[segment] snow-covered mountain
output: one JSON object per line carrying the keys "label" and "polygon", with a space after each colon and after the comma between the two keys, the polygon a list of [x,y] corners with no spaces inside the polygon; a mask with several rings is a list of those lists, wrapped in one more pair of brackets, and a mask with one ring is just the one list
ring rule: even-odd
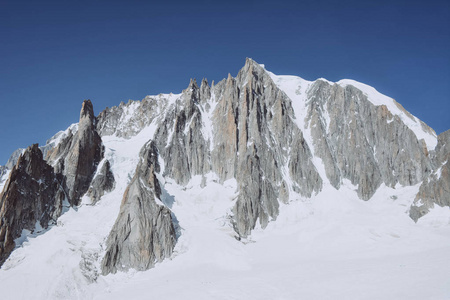
{"label": "snow-covered mountain", "polygon": [[83,102],[79,122],[58,133],[42,147],[35,145],[14,154],[7,166],[0,168],[0,265],[1,299],[117,299],[121,298],[206,299],[377,299],[381,298],[444,299],[450,297],[450,208],[450,179],[449,174],[450,130],[437,136],[431,128],[409,113],[396,101],[359,82],[345,79],[335,83],[322,79],[307,81],[299,77],[275,75],[249,58],[238,74],[211,85],[204,79],[199,86],[194,79],[181,94],[163,94],[105,109],[96,118],[91,101]]}

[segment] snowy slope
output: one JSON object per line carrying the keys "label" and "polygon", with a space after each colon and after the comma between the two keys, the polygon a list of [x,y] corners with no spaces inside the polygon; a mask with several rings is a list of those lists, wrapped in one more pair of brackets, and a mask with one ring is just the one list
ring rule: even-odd
{"label": "snowy slope", "polygon": [[[230,203],[232,185],[206,187],[202,189],[190,185],[185,189],[171,185],[169,194],[175,196],[173,208],[175,212],[183,212],[179,219],[183,232],[176,248],[177,253],[173,259],[159,264],[155,269],[145,272],[132,272],[109,275],[101,279],[102,292],[94,285],[89,286],[96,299],[121,299],[127,297],[135,299],[147,299],[150,295],[157,299],[277,299],[445,299],[450,295],[449,274],[450,263],[446,254],[450,249],[450,215],[448,211],[436,212],[435,216],[422,220],[417,225],[404,213],[418,187],[412,187],[399,191],[383,187],[371,201],[365,202],[358,200],[350,185],[338,191],[330,188],[312,199],[298,199],[282,207],[282,211],[276,222],[270,223],[268,228],[254,232],[251,238],[241,243],[231,238],[232,232],[219,212],[216,206],[218,202]],[[224,214],[227,210],[226,205],[220,208]]]}

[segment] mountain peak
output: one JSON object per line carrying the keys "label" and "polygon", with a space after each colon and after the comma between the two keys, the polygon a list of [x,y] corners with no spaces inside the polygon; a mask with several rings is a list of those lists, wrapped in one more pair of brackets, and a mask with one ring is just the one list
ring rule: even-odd
{"label": "mountain peak", "polygon": [[198,85],[196,79],[197,78],[191,78],[190,81],[188,88],[197,89],[198,89]]}
{"label": "mountain peak", "polygon": [[93,119],[94,118],[94,114],[93,105],[90,99],[83,101],[81,110],[80,115],[80,119],[81,119],[87,116],[89,119]]}
{"label": "mountain peak", "polygon": [[244,69],[248,70],[249,69],[257,69],[259,71],[265,70],[265,66],[264,64],[260,64],[251,58],[246,58],[245,64],[243,68]]}

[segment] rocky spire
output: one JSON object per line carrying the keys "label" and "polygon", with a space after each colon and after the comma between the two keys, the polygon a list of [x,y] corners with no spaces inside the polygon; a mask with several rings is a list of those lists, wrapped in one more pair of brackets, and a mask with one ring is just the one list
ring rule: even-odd
{"label": "rocky spire", "polygon": [[[204,79],[199,90],[193,79],[173,108],[170,109],[156,132],[154,139],[159,151],[165,162],[164,175],[173,178],[180,184],[186,184],[193,175],[204,175],[211,171],[217,174],[222,182],[231,178],[236,178],[239,185],[239,195],[234,211],[235,229],[240,236],[247,236],[259,220],[263,227],[278,215],[278,199],[289,199],[289,188],[307,197],[321,189],[322,182],[314,166],[311,162],[312,154],[300,131],[292,121],[295,117],[289,98],[278,89],[264,68],[251,59],[247,59],[246,64],[236,78],[231,77],[219,83],[211,90]],[[295,185],[288,184],[281,171],[283,166],[289,170],[289,181]],[[206,121],[210,103],[216,108],[208,113],[212,118]],[[209,129],[213,133],[208,142],[205,134]],[[289,159],[287,149],[292,149],[293,157]],[[212,103],[210,97],[214,92],[216,102]],[[205,128],[206,124],[213,124],[213,128]]]}
{"label": "rocky spire", "polygon": [[206,78],[203,78],[201,83],[200,90],[200,97],[201,101],[205,102],[211,98],[211,89]]}
{"label": "rocky spire", "polygon": [[93,110],[93,106],[90,100],[85,100],[82,105],[77,133],[73,137],[64,160],[64,164],[62,172],[65,176],[65,186],[68,192],[69,198],[71,205],[78,205],[81,197],[88,189],[98,164],[103,156],[103,148],[101,139],[95,128],[95,119]]}
{"label": "rocky spire", "polygon": [[62,175],[57,175],[53,172],[53,168],[44,161],[42,153],[36,143],[26,149],[24,153],[20,157],[11,171],[9,178],[0,196],[0,266],[4,262],[14,248],[15,244],[14,240],[21,236],[22,230],[26,229],[33,232],[37,223],[44,229],[48,227],[49,223],[56,221],[62,211],[62,203],[65,198],[65,194],[61,185],[62,179]]}
{"label": "rocky spire", "polygon": [[92,181],[88,191],[88,195],[91,199],[93,204],[94,204],[103,196],[105,192],[109,192],[113,190],[115,185],[115,179],[113,174],[111,170],[111,166],[109,161],[105,160],[101,166],[101,170],[97,171],[96,175]]}
{"label": "rocky spire", "polygon": [[84,100],[82,104],[82,107],[80,113],[80,127],[82,122],[82,121],[88,126],[94,126],[94,122],[95,118],[93,109],[93,105],[91,101],[89,100]]}
{"label": "rocky spire", "polygon": [[[191,80],[188,88],[182,94],[183,101],[175,103],[173,110],[169,110],[155,136],[155,141],[162,157],[166,163],[164,175],[174,178],[179,184],[186,184],[193,175],[203,175],[210,171],[216,173],[222,182],[235,177],[239,185],[239,194],[234,213],[236,230],[240,236],[247,236],[259,220],[263,228],[270,219],[275,219],[278,213],[278,201],[289,200],[289,191],[293,191],[305,197],[320,192],[325,181],[338,189],[345,178],[356,186],[359,197],[365,200],[370,199],[380,185],[394,186],[398,183],[405,185],[413,185],[423,180],[431,170],[430,160],[422,142],[418,140],[413,131],[383,105],[374,105],[365,93],[352,85],[342,86],[321,79],[311,83],[300,99],[290,99],[274,82],[263,66],[248,58],[235,79],[229,74],[227,78],[208,90],[207,82],[203,80],[199,90],[195,81]],[[205,147],[204,124],[213,124],[212,139],[209,147]],[[214,110],[209,113],[211,120],[204,120],[211,104],[205,98],[214,95]],[[295,115],[293,103],[304,110],[304,115]],[[325,173],[319,174],[317,167],[323,168]]]}
{"label": "rocky spire", "polygon": [[118,270],[127,270],[131,268],[143,270],[153,267],[155,263],[161,261],[172,254],[176,239],[174,227],[170,210],[160,202],[161,190],[156,174],[160,172],[160,167],[158,161],[158,153],[154,142],[150,142],[140,152],[141,161],[136,170],[135,175],[125,191],[119,214],[107,241],[107,251],[102,263],[102,274],[114,273]]}

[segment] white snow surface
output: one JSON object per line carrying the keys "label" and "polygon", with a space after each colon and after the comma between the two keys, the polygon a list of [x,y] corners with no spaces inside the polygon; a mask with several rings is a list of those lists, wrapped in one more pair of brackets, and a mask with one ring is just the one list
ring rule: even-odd
{"label": "white snow surface", "polygon": [[[173,211],[179,235],[172,257],[143,272],[131,271],[100,276],[101,260],[105,254],[106,239],[118,215],[123,194],[134,173],[142,146],[155,135],[156,123],[152,124],[130,139],[104,136],[105,158],[109,160],[116,180],[116,188],[93,206],[86,196],[78,209],[70,209],[59,218],[57,225],[38,235],[25,232],[20,239],[21,245],[11,255],[0,270],[0,296],[2,300],[19,299],[274,299],[450,299],[450,209],[437,206],[415,224],[408,216],[408,210],[420,186],[390,188],[382,185],[369,202],[358,199],[355,188],[346,180],[338,191],[325,181],[323,191],[308,200],[290,191],[289,204],[280,204],[280,215],[264,229],[257,227],[247,239],[237,241],[230,219],[237,195],[237,184],[234,179],[219,185],[216,174],[206,174],[206,186],[201,188],[202,177],[196,176],[185,186],[179,186],[172,180],[158,175],[162,186],[161,201]],[[310,145],[311,137],[304,121],[306,92],[311,82],[292,76],[278,76],[270,74],[292,100],[298,124]],[[321,160],[317,158],[314,162],[322,178],[326,180]],[[205,126],[210,125],[209,112],[203,111]],[[205,128],[204,135],[210,139],[213,133]]]}

